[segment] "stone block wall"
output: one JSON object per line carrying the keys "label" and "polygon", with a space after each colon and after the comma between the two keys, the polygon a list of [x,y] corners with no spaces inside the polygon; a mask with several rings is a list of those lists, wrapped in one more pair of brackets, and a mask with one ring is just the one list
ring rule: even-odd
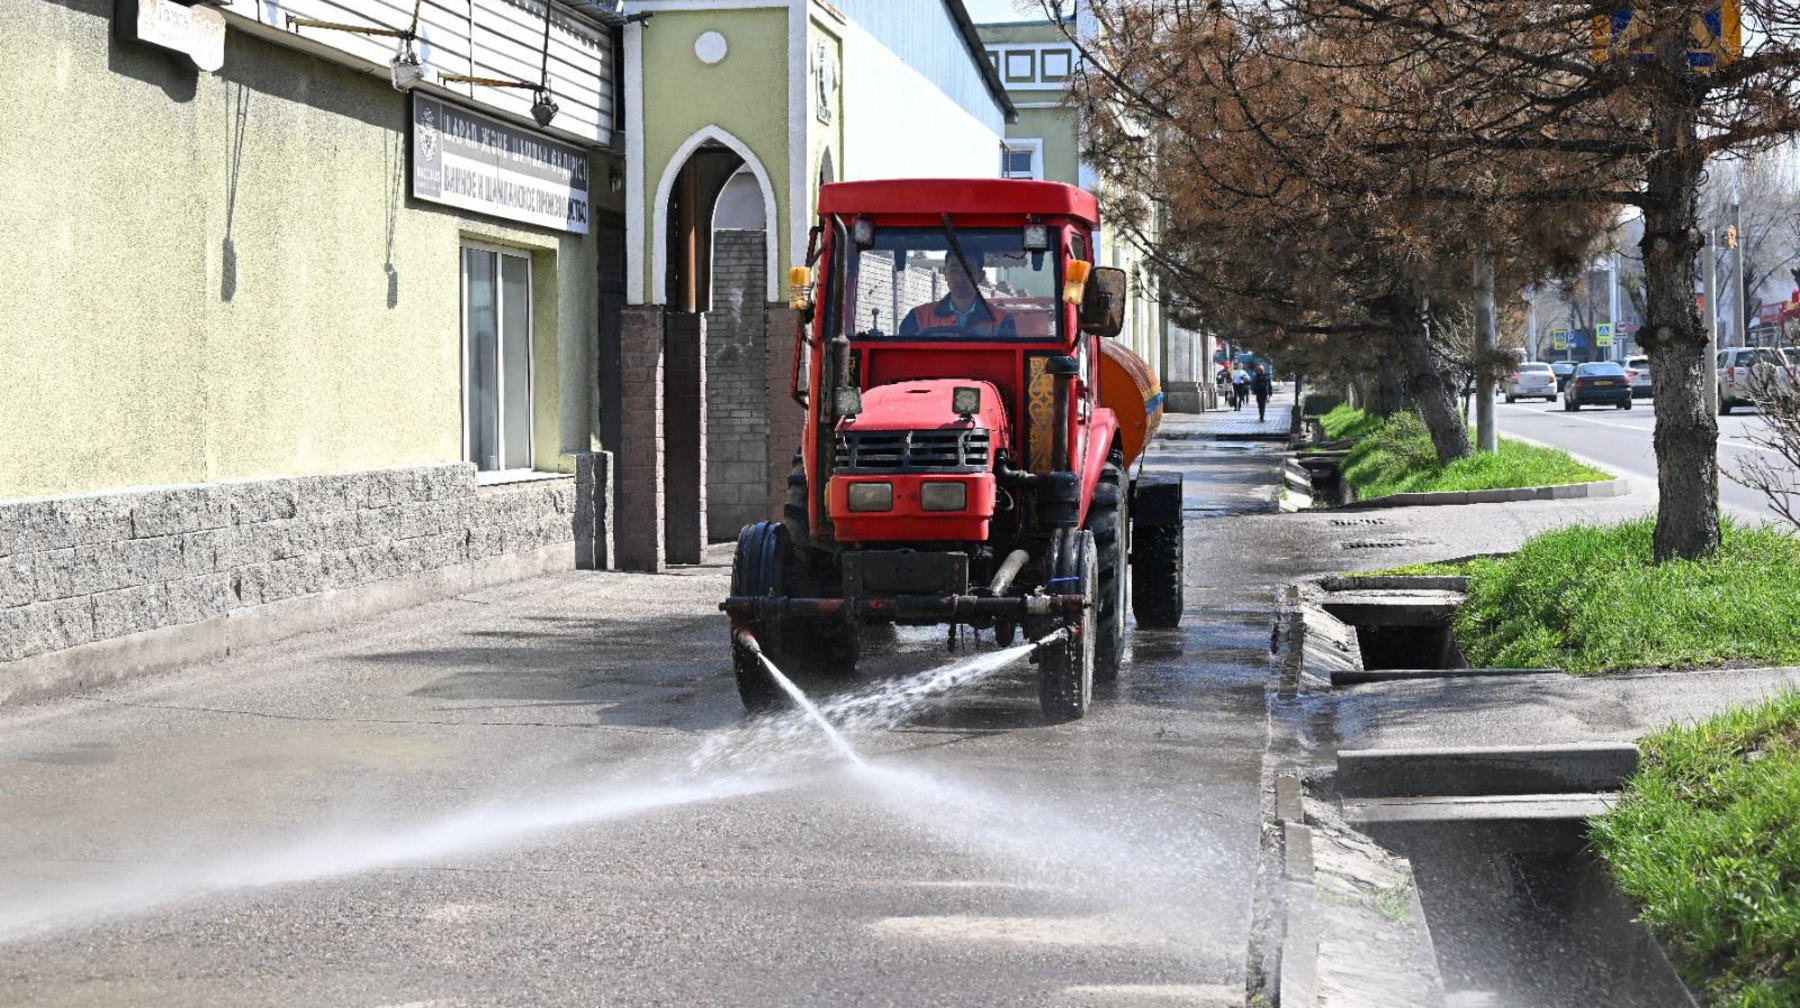
{"label": "stone block wall", "polygon": [[743,525],[768,518],[768,358],[774,351],[767,327],[765,293],[765,239],[763,230],[719,230],[714,233],[712,309],[707,314],[707,537],[714,542],[734,540]]}
{"label": "stone block wall", "polygon": [[617,564],[621,569],[654,573],[665,570],[667,562],[664,522],[664,308],[659,305],[630,305],[621,310],[620,399],[618,406],[622,419],[619,451],[615,460],[618,490],[617,529],[614,540]]}
{"label": "stone block wall", "polygon": [[201,485],[0,503],[0,676],[7,664],[85,644],[209,620],[267,604],[569,543],[574,533],[575,481],[572,476],[481,488],[472,464],[456,463],[425,467]]}

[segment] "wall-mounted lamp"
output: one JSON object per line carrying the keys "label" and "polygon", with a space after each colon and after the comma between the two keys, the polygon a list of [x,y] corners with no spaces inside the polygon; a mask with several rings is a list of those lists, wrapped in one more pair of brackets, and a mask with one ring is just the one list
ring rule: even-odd
{"label": "wall-mounted lamp", "polygon": [[616,167],[609,168],[609,190],[614,193],[619,193],[625,188],[625,179],[623,175]]}
{"label": "wall-mounted lamp", "polygon": [[548,127],[559,111],[559,106],[553,99],[547,86],[539,88],[536,99],[531,107],[531,114],[540,127]]}

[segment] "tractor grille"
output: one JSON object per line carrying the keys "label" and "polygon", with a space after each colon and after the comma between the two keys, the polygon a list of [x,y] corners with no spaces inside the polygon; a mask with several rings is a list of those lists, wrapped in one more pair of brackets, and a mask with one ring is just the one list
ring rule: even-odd
{"label": "tractor grille", "polygon": [[923,430],[851,431],[838,433],[834,468],[840,472],[953,472],[984,471],[989,467],[990,452],[989,431],[981,429]]}

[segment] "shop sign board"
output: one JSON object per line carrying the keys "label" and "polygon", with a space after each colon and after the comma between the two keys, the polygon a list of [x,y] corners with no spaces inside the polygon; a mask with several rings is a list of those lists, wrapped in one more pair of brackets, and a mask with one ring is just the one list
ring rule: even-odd
{"label": "shop sign board", "polygon": [[410,154],[412,193],[415,198],[543,227],[583,234],[589,233],[589,167],[586,151],[490,116],[413,92]]}
{"label": "shop sign board", "polygon": [[213,7],[174,0],[115,0],[114,29],[122,40],[150,45],[181,55],[194,68],[203,72],[216,72],[223,67],[226,35],[226,24],[223,14]]}

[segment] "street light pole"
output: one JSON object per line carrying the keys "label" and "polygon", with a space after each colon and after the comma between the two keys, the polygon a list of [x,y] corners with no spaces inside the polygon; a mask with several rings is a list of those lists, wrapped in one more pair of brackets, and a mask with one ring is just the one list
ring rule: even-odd
{"label": "street light pole", "polygon": [[1609,310],[1608,321],[1610,328],[1611,345],[1608,355],[1609,359],[1616,360],[1622,359],[1622,344],[1619,321],[1618,255],[1616,249],[1609,255]]}
{"label": "street light pole", "polygon": [[1734,268],[1734,299],[1735,313],[1732,319],[1731,332],[1736,335],[1735,346],[1749,346],[1746,318],[1746,277],[1744,269],[1744,235],[1741,223],[1741,203],[1735,197],[1731,206],[1733,218],[1732,228],[1735,239],[1733,252]]}
{"label": "street light pole", "polygon": [[1709,227],[1704,252],[1704,314],[1707,328],[1708,340],[1706,356],[1703,363],[1705,400],[1709,413],[1717,415],[1719,404],[1716,365],[1719,346],[1717,316],[1716,263],[1715,230]]}
{"label": "street light pole", "polygon": [[1478,450],[1490,454],[1498,452],[1495,419],[1496,319],[1494,285],[1494,266],[1491,248],[1484,245],[1477,250],[1474,267],[1475,305],[1475,323],[1478,361],[1476,414]]}

